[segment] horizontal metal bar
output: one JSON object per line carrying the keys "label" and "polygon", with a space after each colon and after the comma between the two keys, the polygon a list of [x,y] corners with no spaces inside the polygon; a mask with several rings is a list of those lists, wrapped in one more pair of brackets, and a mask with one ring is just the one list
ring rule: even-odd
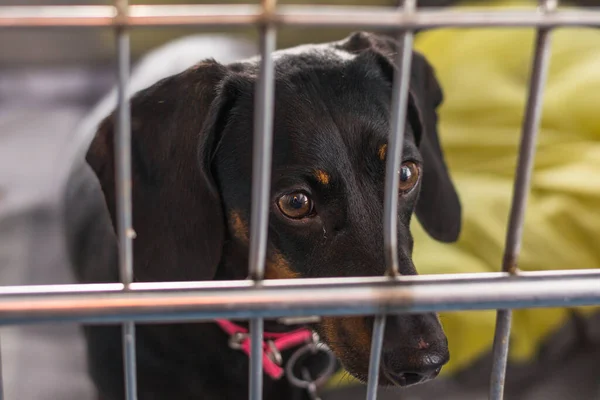
{"label": "horizontal metal bar", "polygon": [[472,274],[446,276],[404,277],[393,279],[386,277],[331,279],[267,280],[258,288],[252,281],[176,283],[172,285],[160,283],[133,283],[128,292],[122,291],[123,284],[94,285],[93,290],[85,290],[87,285],[72,285],[54,288],[51,293],[43,293],[44,288],[8,287],[0,290],[0,324],[19,324],[53,322],[117,323],[132,320],[142,322],[199,321],[217,318],[277,318],[285,316],[340,315],[357,315],[391,313],[467,310],[581,306],[586,305],[600,305],[600,271],[592,270],[573,273],[531,273],[520,276],[510,276],[505,273],[490,274],[485,278]]}
{"label": "horizontal metal bar", "polygon": [[371,29],[391,29],[398,28],[415,29],[449,27],[525,27],[548,28],[560,26],[600,26],[600,8],[591,8],[559,11],[551,14],[545,14],[536,10],[510,11],[466,11],[430,9],[408,14],[389,7],[368,7],[295,5],[281,6],[271,13],[263,13],[259,5],[144,5],[130,6],[129,16],[118,16],[113,6],[0,6],[0,28],[63,27],[96,27],[122,25],[134,27],[143,26],[245,26],[269,23],[277,25],[324,27],[341,27]]}
{"label": "horizontal metal bar", "polygon": [[[78,294],[83,293],[96,293],[106,291],[123,291],[124,285],[120,283],[95,283],[90,284],[34,285],[20,285],[0,286],[0,302],[8,295]],[[231,280],[227,281],[191,281],[169,282],[131,282],[130,291],[195,290],[241,289],[253,287],[254,283],[250,280]],[[437,274],[412,276],[400,276],[394,277],[393,282],[401,283],[438,282],[487,282],[492,284],[512,275],[503,272],[481,273]],[[362,284],[375,285],[384,282],[390,282],[388,277],[370,277],[318,278],[284,280],[263,280],[262,285],[275,288],[293,286],[300,288],[307,288],[315,286],[339,284],[350,285]],[[522,280],[533,280],[576,279],[581,278],[600,279],[600,269],[576,269],[574,270],[520,271],[519,275]]]}

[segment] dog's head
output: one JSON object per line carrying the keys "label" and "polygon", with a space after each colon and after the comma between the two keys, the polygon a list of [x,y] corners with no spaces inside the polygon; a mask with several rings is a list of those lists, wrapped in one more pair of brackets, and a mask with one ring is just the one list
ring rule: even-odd
{"label": "dog's head", "polygon": [[[398,49],[395,41],[359,32],[342,41],[276,53],[274,135],[268,252],[265,278],[382,276],[386,269],[383,244],[383,208],[386,149],[390,128],[391,85],[395,68],[391,59]],[[133,220],[137,238],[134,243],[136,280],[171,280],[243,279],[247,273],[251,194],[254,87],[258,71],[256,60],[224,66],[209,60],[137,94],[132,102]],[[416,52],[413,59],[408,118],[400,178],[398,225],[400,272],[405,275],[417,274],[411,259],[413,243],[409,228],[412,213],[416,214],[423,227],[436,239],[448,242],[458,239],[461,207],[444,162],[437,134],[437,108],[443,97],[430,65]],[[382,384],[411,384],[434,377],[449,358],[446,337],[435,314],[389,316],[384,337]],[[345,366],[356,378],[366,379],[373,318],[324,318],[317,328]],[[86,158],[99,177],[114,223],[115,213],[113,134],[114,118],[108,118],[99,129]]]}

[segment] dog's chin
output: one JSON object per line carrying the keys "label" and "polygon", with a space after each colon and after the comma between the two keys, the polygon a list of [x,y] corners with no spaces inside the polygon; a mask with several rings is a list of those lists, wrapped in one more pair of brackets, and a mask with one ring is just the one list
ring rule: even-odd
{"label": "dog's chin", "polygon": [[[357,380],[361,383],[363,384],[367,384],[368,380],[368,370],[361,368],[357,369],[352,366],[351,366],[346,363],[338,356],[338,358],[340,361],[345,371],[353,378]],[[368,362],[367,364],[364,365],[368,365]]]}
{"label": "dog's chin", "polygon": [[415,374],[408,374],[401,377],[396,377],[392,374],[384,367],[382,365],[379,380],[379,386],[388,387],[401,387],[403,388],[417,385],[422,384],[430,380],[419,377]]}
{"label": "dog's chin", "polygon": [[[347,373],[362,384],[367,384],[368,382],[369,370],[368,372],[369,364],[369,357],[365,355],[359,356],[359,354],[351,352],[353,351],[344,347],[343,351],[338,347],[338,352],[334,351],[334,353],[342,365],[342,366]],[[405,382],[400,382],[394,379],[391,374],[387,373],[382,365],[379,372],[378,386],[387,387],[406,387]]]}
{"label": "dog's chin", "polygon": [[[378,386],[383,387],[389,388],[398,387],[404,388],[421,384],[426,382],[419,380],[413,380],[405,378],[396,378],[391,374],[382,366],[379,373]],[[342,360],[342,365],[344,365],[344,369],[354,378],[363,384],[368,384],[368,372],[363,369],[356,370],[356,369],[345,365]]]}

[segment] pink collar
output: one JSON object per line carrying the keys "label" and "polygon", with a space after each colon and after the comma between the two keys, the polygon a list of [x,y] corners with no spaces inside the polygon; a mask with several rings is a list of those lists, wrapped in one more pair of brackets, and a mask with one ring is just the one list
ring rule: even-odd
{"label": "pink collar", "polygon": [[[312,341],[312,332],[308,329],[303,328],[289,332],[281,333],[264,332],[263,349],[263,368],[266,374],[276,380],[281,378],[284,372],[281,366],[282,362],[281,352],[308,342]],[[231,348],[243,350],[250,358],[250,337],[247,329],[227,320],[220,319],[215,321],[230,337],[229,343]]]}

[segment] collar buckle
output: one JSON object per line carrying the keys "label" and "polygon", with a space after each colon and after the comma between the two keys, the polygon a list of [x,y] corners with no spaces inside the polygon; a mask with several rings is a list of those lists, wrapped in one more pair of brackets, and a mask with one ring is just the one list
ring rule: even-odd
{"label": "collar buckle", "polygon": [[249,334],[241,332],[236,332],[229,336],[229,347],[232,349],[239,350],[243,348],[243,344],[249,339]]}
{"label": "collar buckle", "polygon": [[280,366],[283,364],[283,359],[282,355],[280,351],[272,340],[267,340],[266,343],[268,350],[267,348],[266,354],[269,359],[277,365]]}

